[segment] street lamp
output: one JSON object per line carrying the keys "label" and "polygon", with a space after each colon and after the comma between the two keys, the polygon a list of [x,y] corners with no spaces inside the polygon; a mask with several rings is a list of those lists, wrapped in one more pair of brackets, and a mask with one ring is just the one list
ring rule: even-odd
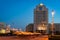
{"label": "street lamp", "polygon": [[52,11],[52,16],[53,18],[55,13],[53,9]]}
{"label": "street lamp", "polygon": [[52,11],[52,35],[54,35],[54,13],[55,13],[53,9]]}

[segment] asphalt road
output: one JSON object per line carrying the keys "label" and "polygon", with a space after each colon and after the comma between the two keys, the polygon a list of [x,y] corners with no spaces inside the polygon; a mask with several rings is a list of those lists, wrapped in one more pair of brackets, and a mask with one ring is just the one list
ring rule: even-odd
{"label": "asphalt road", "polygon": [[38,35],[36,36],[0,36],[0,40],[48,40],[48,36],[46,35],[41,36],[43,35]]}

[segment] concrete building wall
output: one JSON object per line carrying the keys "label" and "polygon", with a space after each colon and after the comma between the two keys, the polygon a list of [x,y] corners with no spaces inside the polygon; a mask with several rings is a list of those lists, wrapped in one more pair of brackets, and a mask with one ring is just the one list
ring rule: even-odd
{"label": "concrete building wall", "polygon": [[[54,31],[59,31],[60,33],[60,23],[54,23]],[[49,26],[50,31],[52,26],[50,23],[49,23],[48,28]]]}
{"label": "concrete building wall", "polygon": [[[44,6],[46,5],[39,5],[35,8],[34,13],[34,31],[37,31],[39,27],[41,28],[44,26],[42,25],[46,25],[44,27],[45,28],[47,28],[48,20],[48,9]],[[42,30],[44,30],[43,28]],[[48,29],[46,29],[46,30],[47,30]]]}
{"label": "concrete building wall", "polygon": [[33,24],[28,24],[26,27],[26,32],[33,32],[34,26]]}

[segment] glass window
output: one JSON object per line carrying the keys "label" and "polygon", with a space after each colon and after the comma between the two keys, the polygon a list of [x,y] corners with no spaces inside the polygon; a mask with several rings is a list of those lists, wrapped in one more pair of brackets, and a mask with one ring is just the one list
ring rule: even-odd
{"label": "glass window", "polygon": [[42,10],[42,7],[39,7],[39,10]]}

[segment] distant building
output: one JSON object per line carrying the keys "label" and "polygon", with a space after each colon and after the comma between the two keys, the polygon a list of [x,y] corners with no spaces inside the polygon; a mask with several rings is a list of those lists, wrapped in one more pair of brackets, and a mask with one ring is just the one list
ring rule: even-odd
{"label": "distant building", "polygon": [[[54,23],[54,34],[60,34],[60,23]],[[49,30],[49,35],[51,32],[51,27],[52,27],[51,23],[48,24]]]}
{"label": "distant building", "polygon": [[5,29],[6,26],[5,23],[1,22],[0,23],[0,29]]}
{"label": "distant building", "polygon": [[34,26],[33,24],[28,24],[26,27],[26,32],[33,32]]}
{"label": "distant building", "polygon": [[10,25],[6,25],[5,23],[0,22],[0,33],[10,33]]}
{"label": "distant building", "polygon": [[1,29],[0,32],[2,34],[6,33],[6,30],[5,29]]}
{"label": "distant building", "polygon": [[41,3],[40,5],[36,6],[36,8],[34,10],[34,31],[37,32],[44,31],[45,34],[47,31],[48,19],[48,9],[45,7],[46,6]]}
{"label": "distant building", "polygon": [[10,29],[11,31],[10,26],[11,25],[7,25],[5,31],[6,29],[6,33],[10,33]]}
{"label": "distant building", "polygon": [[[37,6],[36,7],[34,10],[34,24],[30,24],[26,26],[26,31],[31,32],[35,32],[46,33],[46,32],[50,34],[51,32],[52,27],[51,23],[48,23],[48,9],[44,6],[46,5],[41,4]],[[60,34],[60,23],[54,23],[54,34]]]}

